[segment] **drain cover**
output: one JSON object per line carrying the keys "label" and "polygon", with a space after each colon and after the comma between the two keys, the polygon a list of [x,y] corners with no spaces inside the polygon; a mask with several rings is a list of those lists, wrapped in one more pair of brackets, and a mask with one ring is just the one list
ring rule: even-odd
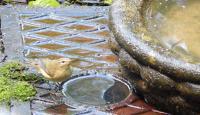
{"label": "drain cover", "polygon": [[86,75],[79,77],[73,78],[64,83],[63,88],[63,94],[64,94],[66,98],[65,97],[66,104],[74,108],[84,108],[93,107],[104,108],[110,106],[111,106],[125,100],[130,96],[131,92],[131,87],[127,81],[126,80],[115,77],[113,75],[109,74],[89,74],[91,75]]}

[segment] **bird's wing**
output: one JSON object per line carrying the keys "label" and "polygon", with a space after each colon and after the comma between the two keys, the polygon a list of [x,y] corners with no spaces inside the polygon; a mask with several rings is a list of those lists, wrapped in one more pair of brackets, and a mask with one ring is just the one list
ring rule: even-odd
{"label": "bird's wing", "polygon": [[51,60],[47,59],[42,59],[41,62],[41,66],[44,70],[46,73],[50,74],[50,72],[49,67],[53,67],[52,66],[51,62],[52,64]]}
{"label": "bird's wing", "polygon": [[54,76],[56,71],[57,71],[57,66],[58,66],[56,62],[56,60],[44,59],[42,61],[44,68],[44,69],[48,75],[49,74],[52,78]]}

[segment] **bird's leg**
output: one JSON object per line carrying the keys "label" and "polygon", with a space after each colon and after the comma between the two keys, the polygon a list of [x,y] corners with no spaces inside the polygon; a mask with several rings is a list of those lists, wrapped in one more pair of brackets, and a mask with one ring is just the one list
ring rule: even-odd
{"label": "bird's leg", "polygon": [[50,81],[46,81],[47,84],[50,90],[54,89],[52,87],[52,83]]}
{"label": "bird's leg", "polygon": [[55,85],[56,85],[55,90],[55,92],[57,92],[61,90],[62,88],[62,83],[58,82],[56,82]]}

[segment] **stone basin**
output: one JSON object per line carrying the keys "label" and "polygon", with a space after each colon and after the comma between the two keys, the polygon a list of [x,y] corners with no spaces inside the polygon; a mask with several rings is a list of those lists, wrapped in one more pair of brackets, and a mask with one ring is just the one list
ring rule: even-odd
{"label": "stone basin", "polygon": [[[127,75],[136,88],[137,92],[141,93],[146,99],[149,102],[164,110],[174,113],[186,113],[190,114],[194,112],[195,114],[200,112],[198,107],[200,104],[199,100],[200,96],[200,73],[198,45],[199,34],[198,30],[200,21],[198,12],[199,4],[199,0],[177,0],[173,1],[155,0],[115,0],[115,1],[111,8],[110,15],[111,22],[110,23],[110,28],[114,35],[115,39],[110,39],[110,45],[112,50],[120,59],[121,64],[129,75]],[[137,77],[133,77],[133,73],[139,76]]]}

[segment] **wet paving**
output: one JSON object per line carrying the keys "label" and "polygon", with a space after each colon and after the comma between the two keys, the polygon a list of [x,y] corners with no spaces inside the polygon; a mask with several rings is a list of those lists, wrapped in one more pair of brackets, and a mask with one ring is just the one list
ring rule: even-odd
{"label": "wet paving", "polygon": [[[37,14],[31,15],[21,13],[20,18],[21,16],[23,35],[24,47],[26,52],[25,56],[29,58],[48,58],[55,59],[63,57],[78,59],[81,60],[72,65],[76,67],[82,69],[99,69],[99,70],[103,69],[107,70],[108,67],[112,71],[118,69],[117,61],[117,57],[110,51],[107,42],[109,37],[110,37],[107,25],[106,25],[108,17],[106,13],[91,15],[83,12],[82,10],[83,14],[76,16],[72,13],[72,15],[64,16],[58,16],[55,14],[42,14],[44,15]],[[105,10],[109,10],[106,7]],[[70,12],[66,12],[67,15]]]}
{"label": "wet paving", "polygon": [[[19,7],[16,7],[11,10],[17,12],[15,16],[17,17],[20,25],[21,37],[22,38],[23,58],[29,59],[40,58],[45,58],[56,59],[66,57],[80,60],[72,64],[73,67],[77,68],[78,71],[73,74],[78,74],[85,71],[96,71],[105,73],[120,74],[120,67],[118,63],[118,59],[111,51],[108,44],[109,37],[112,36],[108,28],[108,11],[109,7],[85,7],[75,6],[66,8],[50,9],[29,9],[23,6]],[[97,114],[101,115],[108,114],[131,115],[142,114],[151,115],[164,114],[155,110],[150,106],[146,104],[140,99],[136,96],[132,95],[132,96],[127,105],[120,106],[110,111],[104,112],[96,110],[81,112],[73,109],[64,104],[64,100],[65,98],[61,92],[55,90],[56,85],[52,83],[46,83],[36,84],[35,85],[37,88],[37,94],[35,98],[29,102],[21,103],[12,101],[11,105],[12,105],[11,109],[4,109],[7,107],[0,107],[0,112],[5,113],[6,110],[13,115],[50,115],[91,114]]]}

